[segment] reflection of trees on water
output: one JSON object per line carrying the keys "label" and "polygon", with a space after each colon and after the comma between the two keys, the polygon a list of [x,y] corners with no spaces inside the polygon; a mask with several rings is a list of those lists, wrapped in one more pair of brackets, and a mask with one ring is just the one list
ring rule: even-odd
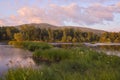
{"label": "reflection of trees on water", "polygon": [[98,46],[96,47],[102,50],[107,50],[116,51],[120,51],[120,46],[114,45],[108,45],[110,46],[106,45],[107,46],[103,45],[105,46]]}
{"label": "reflection of trees on water", "polygon": [[70,48],[82,46],[79,44],[57,44],[59,45],[54,45],[54,47],[63,48]]}
{"label": "reflection of trees on water", "polygon": [[[97,46],[87,46],[96,50],[98,49],[103,50],[107,50],[116,51],[120,51],[120,45],[101,45]],[[57,44],[59,45],[54,45],[55,47],[62,48],[66,48],[79,47],[84,45],[76,44]]]}
{"label": "reflection of trees on water", "polygon": [[61,45],[57,45],[54,47],[65,48],[70,48],[75,46],[72,44],[59,44]]}
{"label": "reflection of trees on water", "polygon": [[[92,48],[96,50],[105,50],[116,51],[120,51],[120,46],[118,45],[101,45],[97,46],[90,46],[88,47]],[[83,45],[77,44],[79,45],[73,44],[60,44],[58,45],[54,45],[55,47],[62,48],[66,48],[79,47]]]}

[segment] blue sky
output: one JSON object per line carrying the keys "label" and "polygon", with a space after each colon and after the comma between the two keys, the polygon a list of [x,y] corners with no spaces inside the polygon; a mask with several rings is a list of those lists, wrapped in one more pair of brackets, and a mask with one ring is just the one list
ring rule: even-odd
{"label": "blue sky", "polygon": [[0,24],[1,26],[6,25],[16,25],[30,23],[47,23],[55,25],[67,25],[76,26],[87,27],[96,29],[100,29],[110,31],[120,31],[120,0],[0,0],[0,6],[1,4],[0,11]]}

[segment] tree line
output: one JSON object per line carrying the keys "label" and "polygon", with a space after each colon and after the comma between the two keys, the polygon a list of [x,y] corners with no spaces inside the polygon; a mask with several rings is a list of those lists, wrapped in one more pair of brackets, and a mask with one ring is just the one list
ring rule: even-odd
{"label": "tree line", "polygon": [[0,27],[0,41],[3,40],[13,40],[14,38],[14,34],[19,32],[19,30],[17,28],[13,27]]}
{"label": "tree line", "polygon": [[59,29],[45,28],[35,27],[33,26],[23,25],[18,28],[14,27],[0,27],[0,40],[9,40],[24,41],[36,41],[51,42],[120,42],[120,31],[119,33],[113,32],[107,32],[100,34],[96,34],[92,32],[84,32],[80,30],[73,28],[65,28]]}

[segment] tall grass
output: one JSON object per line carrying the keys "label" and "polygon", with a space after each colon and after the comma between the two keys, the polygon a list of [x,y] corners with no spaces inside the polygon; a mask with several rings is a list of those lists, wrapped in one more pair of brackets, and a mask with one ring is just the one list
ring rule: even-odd
{"label": "tall grass", "polygon": [[56,48],[52,48],[52,49],[41,50],[37,50],[33,53],[33,57],[38,58],[41,60],[46,60],[52,62],[58,62],[62,60],[69,59],[72,57],[71,51],[69,50]]}

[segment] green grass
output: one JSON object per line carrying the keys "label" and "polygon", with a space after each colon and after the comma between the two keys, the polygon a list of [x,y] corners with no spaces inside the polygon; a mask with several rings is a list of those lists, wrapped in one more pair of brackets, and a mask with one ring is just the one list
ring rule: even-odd
{"label": "green grass", "polygon": [[45,65],[47,64],[42,65],[41,63],[41,68],[36,69],[32,68],[26,68],[10,69],[5,76],[3,80],[120,80],[120,58],[116,56],[109,56],[104,53],[100,52],[97,52],[89,48],[83,46],[78,48],[65,49],[59,48],[41,49],[38,50],[34,49],[35,50],[33,54],[34,57],[50,61],[52,63],[49,65]]}
{"label": "green grass", "polygon": [[58,62],[62,60],[69,59],[72,57],[71,51],[66,49],[53,48],[51,49],[41,50],[37,50],[33,53],[33,57],[38,58],[41,60],[46,60],[50,62]]}
{"label": "green grass", "polygon": [[53,46],[44,42],[39,42],[25,41],[10,41],[9,44],[15,46],[16,47],[23,48],[28,50],[33,51],[40,49],[49,49],[53,47]]}

